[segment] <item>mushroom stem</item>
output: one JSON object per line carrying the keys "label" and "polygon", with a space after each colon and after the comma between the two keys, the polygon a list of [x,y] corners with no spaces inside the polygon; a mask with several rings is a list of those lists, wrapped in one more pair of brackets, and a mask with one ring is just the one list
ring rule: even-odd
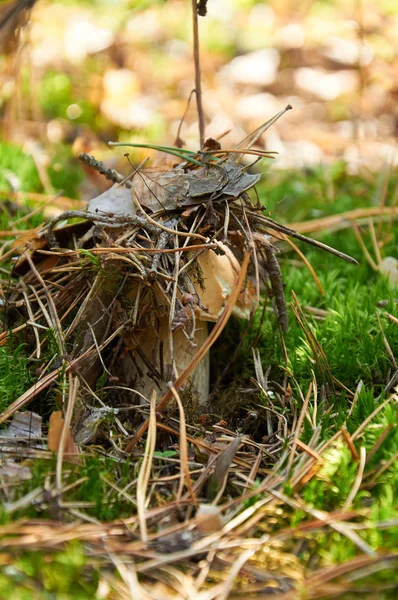
{"label": "mushroom stem", "polygon": [[[163,396],[167,391],[169,382],[175,380],[188,366],[205,343],[209,336],[207,321],[217,322],[223,312],[240,276],[241,268],[238,261],[228,247],[221,245],[224,254],[220,255],[211,250],[204,251],[197,259],[201,274],[200,281],[195,281],[194,285],[199,301],[195,307],[192,302],[185,305],[184,298],[178,300],[181,307],[174,316],[172,328],[170,330],[169,310],[158,284],[154,283],[152,293],[148,293],[145,300],[140,300],[140,313],[149,317],[143,316],[137,323],[131,342],[131,347],[120,361],[118,376],[142,396],[149,400],[154,389]],[[209,394],[210,361],[208,353],[196,367],[183,389],[183,401],[193,407],[206,405]],[[251,311],[256,307],[256,297],[254,287],[248,280],[238,295],[238,299],[233,309],[234,314],[241,318],[249,318]],[[129,301],[136,303],[138,297],[138,286],[134,286],[128,294]]]}

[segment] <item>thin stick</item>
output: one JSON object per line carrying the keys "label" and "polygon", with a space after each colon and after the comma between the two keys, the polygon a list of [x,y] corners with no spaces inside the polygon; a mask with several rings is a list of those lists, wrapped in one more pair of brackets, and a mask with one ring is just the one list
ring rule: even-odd
{"label": "thin stick", "polygon": [[[22,234],[20,233],[27,234],[31,233],[33,238],[34,237],[35,229],[27,230],[20,230],[16,229],[14,230],[6,230],[0,231],[0,238],[13,237],[18,237]],[[27,217],[28,219],[31,215],[31,212]],[[6,241],[10,242],[13,240],[8,240]],[[37,211],[41,210],[41,208]]]}
{"label": "thin stick", "polygon": [[216,600],[226,600],[230,595],[233,585],[237,578],[240,572],[243,568],[245,564],[253,555],[257,549],[255,548],[250,548],[238,555],[238,557],[232,565],[230,570],[226,578],[224,586],[221,592],[216,596]]}
{"label": "thin stick", "polygon": [[[268,121],[261,125],[242,140],[234,148],[233,150],[240,149],[242,153],[240,157],[235,162],[239,162],[244,154],[246,154],[251,148],[258,140],[280,117],[284,115],[287,111],[292,109],[292,107],[289,103],[283,110],[278,113]],[[241,149],[243,145],[244,149]],[[247,148],[244,147],[247,146]]]}
{"label": "thin stick", "polygon": [[56,474],[56,486],[58,491],[60,492],[62,487],[62,469],[66,443],[68,434],[70,430],[70,426],[76,398],[79,381],[78,377],[73,378],[72,373],[69,371],[69,395],[65,415],[63,427],[61,433],[57,455]]}
{"label": "thin stick", "polygon": [[363,552],[371,556],[375,556],[374,550],[365,542],[360,537],[356,532],[352,530],[350,526],[343,523],[341,520],[337,521],[330,521],[330,515],[321,510],[310,507],[301,500],[297,499],[293,500],[284,494],[276,490],[268,489],[269,493],[285,503],[286,504],[296,510],[300,509],[327,525],[350,540]]}
{"label": "thin stick", "polygon": [[105,372],[109,375],[111,375],[104,362],[99,347],[94,330],[90,322],[88,320],[87,324],[90,330],[95,347],[97,351],[98,357]]}
{"label": "thin stick", "polygon": [[370,234],[371,234],[372,243],[374,248],[374,251],[376,256],[377,264],[380,265],[382,261],[382,257],[380,251],[380,249],[376,234],[373,220],[370,217],[368,220]]}
{"label": "thin stick", "polygon": [[306,257],[292,240],[286,235],[282,234],[283,238],[300,257],[309,271],[316,285],[322,296],[326,296],[324,291],[321,283],[314,269]]}
{"label": "thin stick", "polygon": [[309,402],[312,392],[313,386],[313,382],[311,381],[308,388],[302,407],[294,435],[292,447],[290,453],[286,470],[286,480],[290,473],[293,462],[295,457],[295,453],[297,448],[297,442],[299,439],[301,432],[301,430],[308,407]]}
{"label": "thin stick", "polygon": [[57,339],[59,350],[60,356],[65,356],[66,352],[64,342],[62,330],[59,320],[56,307],[53,299],[48,289],[46,284],[37,269],[28,253],[25,253],[26,260],[29,264],[31,270],[38,280],[39,281],[46,296],[48,303],[49,312],[51,317],[52,325],[57,335]]}
{"label": "thin stick", "polygon": [[[381,193],[380,204],[380,209],[383,214],[384,212],[388,188],[388,184],[390,179],[391,171],[391,165],[390,163],[387,167]],[[377,237],[379,238],[381,237],[382,229],[382,222],[378,223]]]}
{"label": "thin stick", "polygon": [[234,148],[230,149],[210,150],[206,150],[206,155],[214,156],[223,155],[234,154],[238,154],[243,155],[241,154],[253,155],[262,158],[270,158],[274,159],[275,155],[279,154],[278,152],[258,150],[257,149],[245,148],[242,149],[238,148]]}
{"label": "thin stick", "polygon": [[189,108],[192,97],[196,90],[192,90],[189,95],[189,96],[185,110],[179,124],[174,145],[178,147],[180,147],[184,145],[184,143],[181,137],[181,132],[183,124]]}
{"label": "thin stick", "polygon": [[190,237],[202,240],[202,241],[207,242],[207,238],[199,234],[183,232],[181,231],[169,228],[157,221],[151,218],[144,210],[139,202],[137,197],[133,192],[132,196],[133,200],[137,208],[137,209],[141,211],[145,218],[150,224],[163,230],[173,235],[177,235],[183,237]]}
{"label": "thin stick", "polygon": [[376,315],[378,322],[379,327],[382,335],[383,341],[383,343],[388,355],[395,370],[396,371],[398,370],[398,366],[393,352],[386,336],[383,329],[379,314],[376,311]]}
{"label": "thin stick", "polygon": [[348,511],[350,508],[360,488],[362,481],[365,467],[366,463],[366,449],[362,446],[360,449],[360,460],[357,475],[353,486],[342,508],[343,511]]}
{"label": "thin stick", "polygon": [[197,106],[199,124],[200,146],[202,150],[204,143],[204,129],[205,131],[204,117],[202,101],[201,74],[200,61],[199,38],[198,25],[197,0],[192,0],[193,35],[194,58],[195,72],[195,87]]}
{"label": "thin stick", "polygon": [[23,323],[23,324],[15,328],[10,331],[5,331],[0,334],[0,346],[3,346],[7,341],[10,336],[14,335],[20,331],[24,330],[28,325],[27,323]]}
{"label": "thin stick", "polygon": [[83,249],[62,251],[37,250],[36,252],[43,255],[62,256],[70,257],[74,255],[81,255],[86,256],[87,252],[94,255],[101,254],[110,254],[108,253],[119,254],[145,253],[154,254],[171,254],[179,252],[191,252],[206,249],[214,249],[218,248],[218,244],[214,243],[208,243],[206,244],[200,244],[181,247],[167,248],[162,249],[157,247],[153,248],[135,247],[102,247],[92,248],[88,251]]}
{"label": "thin stick", "polygon": [[264,226],[283,233],[287,235],[305,242],[308,244],[327,251],[350,263],[358,265],[358,261],[347,255],[319,241],[300,234],[298,232],[278,223],[272,219],[259,214],[252,211],[248,211],[248,214],[252,220],[264,225]]}
{"label": "thin stick", "polygon": [[26,308],[29,316],[30,322],[33,327],[33,332],[35,337],[36,343],[36,358],[39,359],[41,354],[40,340],[38,332],[35,326],[36,325],[34,315],[29,300],[28,296],[26,292],[26,287],[22,279],[21,281],[22,293],[25,300]]}
{"label": "thin stick", "polygon": [[398,458],[398,452],[397,452],[386,462],[380,466],[381,467],[377,470],[372,479],[367,485],[367,488],[372,487],[375,483],[381,474],[390,468]]}
{"label": "thin stick", "polygon": [[141,540],[145,543],[148,539],[146,520],[146,493],[149,481],[151,471],[153,456],[156,444],[156,392],[153,391],[151,402],[149,422],[149,431],[143,461],[139,473],[137,483],[137,489],[136,493],[137,497],[137,505],[138,519],[140,528]]}
{"label": "thin stick", "polygon": [[[351,220],[366,220],[370,217],[374,219],[381,219],[388,216],[390,223],[394,219],[398,217],[398,208],[395,206],[387,206],[382,212],[380,207],[372,207],[352,210],[347,212],[320,218],[290,224],[291,228],[300,233],[305,234],[326,230],[333,231],[351,227]],[[398,187],[397,189],[397,200],[398,198]]]}
{"label": "thin stick", "polygon": [[378,270],[378,266],[375,261],[374,261],[367,248],[363,239],[360,229],[358,225],[354,220],[352,223],[352,227],[355,235],[359,243],[367,261],[372,269],[377,272]]}
{"label": "thin stick", "polygon": [[[2,195],[10,199],[14,199],[18,202],[21,202],[26,199],[35,203],[40,203],[41,208],[45,208],[49,202],[56,202],[56,206],[62,208],[75,206],[80,207],[84,204],[81,200],[58,195],[51,195],[51,199],[49,201],[49,196],[46,194],[30,192],[2,191]],[[10,225],[15,225],[15,223],[21,221],[19,220],[11,223]],[[31,215],[26,215],[27,219]]]}
{"label": "thin stick", "polygon": [[342,436],[346,442],[351,453],[352,457],[355,462],[359,461],[359,456],[354,443],[353,442],[351,437],[345,425],[343,425],[341,429]]}
{"label": "thin stick", "polygon": [[[14,226],[28,220],[33,216],[39,213],[47,206],[53,202],[61,196],[61,191],[54,196],[51,197],[38,207],[22,217],[10,223],[9,226]],[[18,235],[22,233],[22,231],[20,230],[15,234]],[[11,236],[11,234],[13,232],[9,232]]]}
{"label": "thin stick", "polygon": [[[253,252],[253,261],[255,274],[256,292],[256,306],[260,305],[260,284],[259,265],[257,255],[257,251],[256,246],[254,242],[253,236],[253,232],[251,230],[247,217],[245,209],[243,209],[243,214],[251,247]],[[227,207],[228,205],[227,201],[226,203]]]}
{"label": "thin stick", "polygon": [[98,160],[94,157],[87,153],[81,153],[78,157],[80,161],[94,169],[104,176],[107,179],[115,183],[119,183],[123,184],[126,188],[132,188],[133,186],[132,182],[128,180],[122,175],[115,170],[107,167],[103,162]]}
{"label": "thin stick", "polygon": [[192,501],[196,507],[198,503],[194,492],[190,475],[186,427],[185,415],[184,408],[179,395],[173,386],[169,384],[170,389],[176,401],[178,407],[180,419],[180,438],[179,442],[180,458],[180,481],[177,496],[177,500],[180,502],[184,485],[186,484]]}
{"label": "thin stick", "polygon": [[285,298],[282,275],[279,264],[275,256],[275,252],[271,244],[264,245],[264,252],[266,259],[266,268],[269,279],[272,292],[274,296],[278,320],[281,327],[282,331],[287,331],[288,327],[288,316]]}
{"label": "thin stick", "polygon": [[369,464],[374,455],[379,449],[384,442],[387,436],[388,436],[392,429],[394,429],[395,425],[391,423],[384,430],[370,450],[367,454],[367,463]]}
{"label": "thin stick", "polygon": [[384,314],[393,322],[398,324],[398,320],[395,316],[390,314],[390,313],[385,312]]}

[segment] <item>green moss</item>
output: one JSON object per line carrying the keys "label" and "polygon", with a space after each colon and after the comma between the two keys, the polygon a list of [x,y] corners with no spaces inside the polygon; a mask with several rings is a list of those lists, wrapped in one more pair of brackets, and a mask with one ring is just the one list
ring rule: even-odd
{"label": "green moss", "polygon": [[32,157],[20,147],[6,142],[0,141],[0,191],[16,190],[34,192],[41,191],[41,184],[35,164]]}
{"label": "green moss", "polygon": [[[65,487],[70,485],[71,489],[62,496],[63,501],[72,503],[77,502],[90,503],[81,510],[89,516],[100,520],[107,521],[119,518],[125,518],[135,513],[135,505],[118,491],[128,485],[136,476],[136,465],[128,461],[122,461],[94,454],[95,450],[92,456],[85,457],[80,464],[65,463],[63,471],[63,483]],[[25,496],[36,489],[42,487],[43,481],[47,478],[50,482],[54,481],[56,460],[54,456],[51,460],[39,459],[24,462],[30,467],[31,478],[20,485],[15,492],[14,501]],[[55,505],[51,501],[45,502],[40,498],[37,503],[33,503],[21,510],[10,513],[7,512],[7,505],[3,509],[1,519],[3,523],[21,518],[34,518],[38,516],[44,518],[54,516]],[[82,482],[77,486],[71,485],[76,481],[82,479]]]}
{"label": "green moss", "polygon": [[[298,266],[289,262],[289,258],[298,258],[290,254],[281,256],[283,278],[285,283],[286,301],[290,302],[294,291],[302,307],[310,307],[327,311],[325,320],[318,320],[306,312],[309,326],[325,354],[332,375],[353,390],[360,380],[378,392],[383,389],[392,366],[385,348],[377,316],[381,318],[384,333],[393,351],[398,349],[398,327],[382,315],[386,312],[398,315],[397,292],[380,273],[375,273],[368,265],[352,230],[345,229],[339,232],[323,233],[317,236],[321,241],[351,255],[359,261],[359,266],[351,265],[323,251],[298,243],[318,275],[325,292],[322,296],[305,264]],[[327,171],[320,169],[294,173],[277,173],[263,178],[258,191],[262,202],[271,208],[272,216],[288,223],[343,212],[375,203],[384,184],[385,174],[366,181],[358,176],[346,175],[343,163],[338,163]],[[305,388],[311,379],[313,369],[321,382],[323,376],[317,369],[311,347],[291,310],[289,328],[285,338],[290,368],[299,384]],[[261,340],[258,346],[265,367],[272,365],[272,377],[280,378],[284,375],[279,366],[284,362],[273,316],[268,314],[261,328]],[[251,331],[246,337],[239,356],[239,364],[243,365],[244,373],[252,371],[251,346],[257,334],[261,316],[259,311]],[[398,237],[397,228],[392,228],[391,238],[383,249],[384,255],[396,256]],[[229,329],[231,337],[236,340],[241,336],[245,326],[232,323]],[[392,194],[397,176],[392,176],[387,186],[388,192]],[[371,250],[370,236],[364,231],[364,241]]]}
{"label": "green moss", "polygon": [[89,562],[82,544],[75,542],[68,543],[65,549],[50,556],[43,551],[25,553],[14,561],[12,565],[0,566],[0,595],[2,599],[25,600],[54,600],[67,600],[72,597],[77,600],[88,600],[95,599],[100,573],[98,569],[94,568]]}
{"label": "green moss", "polygon": [[56,146],[52,146],[50,153],[50,163],[48,171],[51,182],[55,190],[62,190],[63,195],[73,198],[79,198],[79,187],[84,177],[84,173],[78,160],[72,155],[70,147],[65,145],[60,145]]}
{"label": "green moss", "polygon": [[8,346],[0,347],[0,411],[4,410],[26,390],[32,380],[28,365],[28,361],[24,351],[24,346],[18,346],[14,351]]}
{"label": "green moss", "polygon": [[[0,141],[0,191],[42,192],[43,188],[33,159],[31,155],[18,146]],[[78,197],[78,189],[83,177],[83,172],[76,158],[72,156],[71,148],[65,145],[52,146],[48,151],[49,157],[48,172],[52,186],[57,190],[62,190],[63,194],[74,198]],[[43,221],[42,214],[37,214],[32,222],[37,224]],[[6,228],[8,216],[4,213],[2,225]],[[23,214],[14,216],[17,218]],[[34,226],[30,222],[29,226]]]}

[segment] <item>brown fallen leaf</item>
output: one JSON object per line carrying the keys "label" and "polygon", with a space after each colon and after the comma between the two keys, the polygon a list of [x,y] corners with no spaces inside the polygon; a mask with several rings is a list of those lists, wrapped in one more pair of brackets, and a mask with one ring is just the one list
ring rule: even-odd
{"label": "brown fallen leaf", "polygon": [[207,497],[211,500],[216,497],[225,486],[230,468],[236,453],[242,441],[242,437],[238,436],[232,440],[220,454],[217,458],[214,472],[209,479],[207,489]]}
{"label": "brown fallen leaf", "polygon": [[[50,416],[48,436],[48,447],[50,451],[57,453],[59,449],[61,437],[64,425],[64,420],[62,415],[62,411],[54,411]],[[80,452],[78,447],[74,441],[70,428],[67,432],[64,450],[64,457],[67,462],[78,463],[79,461],[79,456]]]}
{"label": "brown fallen leaf", "polygon": [[175,210],[178,206],[186,197],[189,187],[189,183],[186,174],[180,169],[173,169],[158,167],[153,167],[141,171],[134,177],[133,184],[133,190],[141,205],[155,212],[161,209],[166,210]]}
{"label": "brown fallen leaf", "polygon": [[[199,198],[217,193],[227,185],[229,180],[227,173],[224,167],[211,164],[207,164],[202,167],[186,174],[185,176],[189,183],[189,188],[188,192],[190,200],[189,203],[194,203],[196,198]],[[183,206],[186,203],[182,202]]]}

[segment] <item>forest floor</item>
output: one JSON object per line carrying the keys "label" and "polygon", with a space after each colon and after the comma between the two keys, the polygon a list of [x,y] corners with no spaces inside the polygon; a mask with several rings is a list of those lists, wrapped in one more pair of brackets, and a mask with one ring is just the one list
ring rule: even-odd
{"label": "forest floor", "polygon": [[[250,324],[232,319],[212,351],[212,402],[207,413],[187,415],[188,441],[178,443],[181,420],[172,408],[164,421],[178,436],[158,429],[156,447],[147,466],[148,448],[140,444],[131,456],[122,450],[133,430],[127,413],[111,411],[98,421],[99,441],[80,447],[77,462],[65,462],[47,449],[48,421],[59,407],[62,389],[52,386],[26,407],[25,424],[5,427],[1,441],[2,513],[0,594],[2,598],[224,598],[263,597],[272,591],[277,598],[350,597],[350,590],[365,597],[392,598],[396,592],[395,581],[397,534],[397,384],[398,312],[395,286],[383,272],[382,259],[396,254],[397,241],[393,200],[397,179],[389,170],[373,175],[348,175],[343,161],[328,167],[295,172],[269,171],[258,186],[259,197],[273,216],[356,258],[360,266],[350,265],[327,253],[300,245],[310,269],[291,246],[282,243],[280,257],[290,322],[282,344],[271,306],[259,310]],[[28,356],[22,331],[0,348],[1,410],[6,411],[38,379],[38,360]],[[198,489],[197,502],[215,507],[200,520],[187,505],[186,494],[176,507],[175,495],[186,455],[193,483],[209,471],[209,465],[223,449],[219,473]],[[34,227],[43,220],[42,212],[14,225],[27,211],[8,199],[2,214],[2,230]],[[145,514],[148,537],[142,537],[139,477],[145,465],[151,470]],[[15,152],[18,176],[30,177],[35,165],[15,147],[2,144],[3,157]],[[97,382],[95,394],[107,404],[107,377],[105,372]],[[3,291],[7,291],[7,267],[3,265]],[[39,365],[55,351],[51,342]],[[37,413],[44,419],[38,431],[33,421]]]}
{"label": "forest floor", "polygon": [[[223,147],[230,147],[289,103],[294,107],[259,140],[262,149],[280,152],[275,159],[255,166],[263,175],[255,190],[268,216],[355,258],[358,266],[296,240],[277,242],[289,319],[288,330],[281,336],[272,303],[264,298],[249,322],[231,319],[211,351],[211,398],[205,412],[179,411],[177,399],[163,414],[113,403],[110,389],[115,383],[105,369],[95,383],[90,415],[93,433],[88,443],[74,444],[75,424],[63,428],[59,410],[72,413],[78,373],[64,371],[54,331],[47,326],[40,359],[34,327],[9,332],[7,317],[8,290],[21,283],[6,256],[19,234],[28,248],[42,223],[65,209],[77,208],[106,189],[103,179],[76,159],[79,152],[89,152],[124,174],[130,169],[122,151],[108,148],[108,140],[173,145],[193,84],[189,7],[185,0],[121,2],[110,10],[108,2],[37,2],[28,35],[17,54],[1,59],[0,219],[2,331],[0,335],[0,523],[0,598],[18,600],[264,599],[291,600],[333,598],[396,598],[398,557],[398,431],[397,427],[398,377],[398,259],[396,140],[397,121],[395,40],[398,17],[390,0],[349,4],[339,2],[268,3],[253,0],[209,1],[209,16],[201,21],[202,67],[207,135],[222,138]],[[188,148],[198,148],[196,106],[191,102],[180,133]],[[125,449],[140,420],[151,416],[152,429],[130,453]],[[60,378],[35,397],[29,392],[46,376],[48,366],[60,372]],[[144,147],[131,154],[134,164],[160,155]],[[88,252],[77,268],[96,268],[96,257]]]}

